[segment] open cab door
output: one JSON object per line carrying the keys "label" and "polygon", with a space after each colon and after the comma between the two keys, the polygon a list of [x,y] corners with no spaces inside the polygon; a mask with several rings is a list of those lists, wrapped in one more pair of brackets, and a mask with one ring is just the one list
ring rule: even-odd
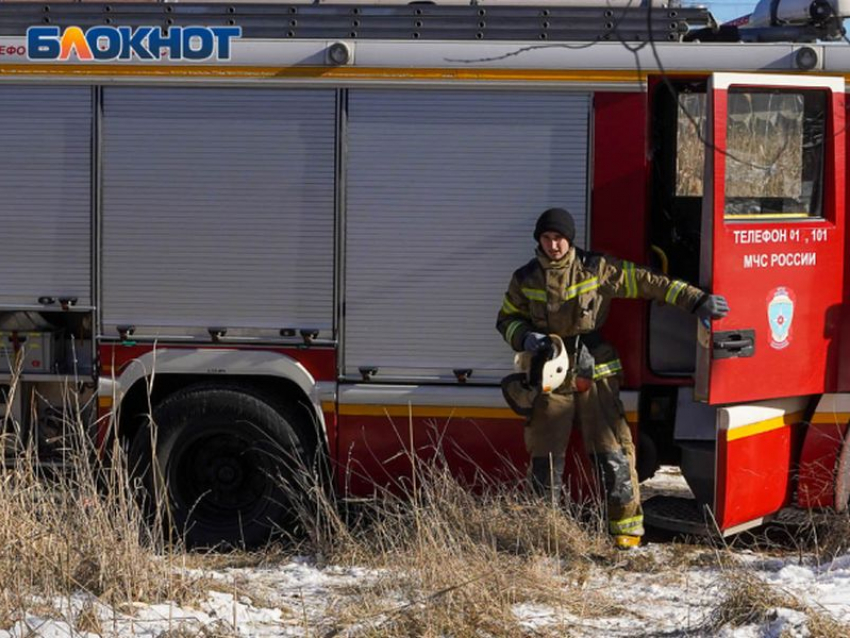
{"label": "open cab door", "polygon": [[708,114],[700,282],[705,289],[726,296],[732,312],[725,318],[699,328],[696,388],[697,398],[713,404],[727,404],[823,393],[835,385],[836,369],[833,339],[837,334],[837,314],[842,298],[845,151],[844,86],[843,78],[719,73],[712,76],[708,91]]}
{"label": "open cab door", "polygon": [[838,312],[842,299],[843,272],[845,143],[844,80],[840,78],[792,75],[718,73],[711,77],[708,88],[700,282],[704,289],[727,297],[731,310],[726,318],[699,327],[695,398],[717,406],[713,516],[719,528],[727,534],[754,525],[791,502],[793,462],[809,396],[834,391],[837,373]]}

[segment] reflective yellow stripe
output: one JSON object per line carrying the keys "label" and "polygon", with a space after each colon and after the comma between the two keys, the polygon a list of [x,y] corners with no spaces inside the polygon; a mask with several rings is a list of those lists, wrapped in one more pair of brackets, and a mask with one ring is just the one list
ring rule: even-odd
{"label": "reflective yellow stripe", "polygon": [[600,287],[600,284],[597,277],[593,277],[566,288],[565,293],[565,300],[573,299],[574,298],[581,294],[589,292]]}
{"label": "reflective yellow stripe", "polygon": [[801,422],[803,417],[803,412],[796,412],[737,427],[727,430],[726,438],[728,442],[761,434]]}
{"label": "reflective yellow stripe", "polygon": [[665,297],[665,301],[670,304],[674,304],[682,290],[684,289],[687,284],[685,282],[678,280],[674,280],[671,284],[668,289]]}
{"label": "reflective yellow stripe", "polygon": [[723,219],[755,219],[768,221],[772,219],[780,218],[787,219],[799,219],[812,217],[812,215],[808,213],[771,213],[767,214],[725,214]]}
{"label": "reflective yellow stripe", "polygon": [[524,312],[511,303],[506,295],[503,304],[502,311],[508,314],[520,314],[526,316],[528,314]]}
{"label": "reflective yellow stripe", "polygon": [[593,378],[596,379],[614,375],[623,370],[620,359],[615,359],[608,362],[594,366],[594,373]]}
{"label": "reflective yellow stripe", "polygon": [[639,515],[634,517],[623,519],[617,521],[613,520],[609,521],[609,532],[612,534],[622,534],[641,535],[644,533],[643,524],[643,516]]}
{"label": "reflective yellow stripe", "polygon": [[[365,80],[379,80],[397,82],[416,80],[423,81],[472,81],[479,83],[484,80],[492,81],[539,82],[595,82],[640,83],[646,80],[646,71],[597,69],[579,70],[454,68],[440,67],[412,68],[406,67],[355,67],[299,66],[279,67],[275,66],[175,65],[164,66],[153,64],[140,65],[98,64],[60,64],[0,64],[0,75],[74,75],[165,76],[208,77],[291,78]],[[702,71],[703,76],[710,71]]]}
{"label": "reflective yellow stripe", "polygon": [[546,302],[546,291],[541,289],[521,288],[522,292],[528,299],[537,301]]}
{"label": "reflective yellow stripe", "polygon": [[567,300],[572,299],[576,297],[581,294],[587,293],[597,289],[601,287],[601,283],[595,283],[595,284],[573,291],[564,297]]}
{"label": "reflective yellow stripe", "polygon": [[505,339],[509,345],[512,344],[512,338],[516,331],[523,326],[523,321],[515,320],[509,324],[506,330]]}
{"label": "reflective yellow stripe", "polygon": [[340,416],[408,417],[419,418],[467,418],[490,419],[506,419],[517,420],[521,418],[509,408],[473,407],[442,405],[438,406],[418,405],[411,406],[407,405],[351,404],[340,404],[337,411]]}
{"label": "reflective yellow stripe", "polygon": [[636,281],[635,266],[632,262],[625,261],[624,266],[626,293],[626,298],[637,298],[638,294]]}

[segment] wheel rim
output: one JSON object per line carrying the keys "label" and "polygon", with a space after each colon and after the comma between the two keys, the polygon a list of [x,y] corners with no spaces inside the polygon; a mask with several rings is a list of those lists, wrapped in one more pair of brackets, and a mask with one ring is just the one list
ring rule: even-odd
{"label": "wheel rim", "polygon": [[207,429],[179,439],[169,455],[167,475],[170,494],[175,506],[193,521],[206,527],[225,528],[256,522],[271,508],[276,506],[282,501],[280,456],[261,449],[257,438],[245,432],[236,430],[232,425],[228,428],[218,427]]}

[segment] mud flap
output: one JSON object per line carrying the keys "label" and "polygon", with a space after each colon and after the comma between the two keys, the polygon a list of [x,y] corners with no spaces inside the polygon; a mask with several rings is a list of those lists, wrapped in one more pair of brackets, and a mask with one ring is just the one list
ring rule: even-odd
{"label": "mud flap", "polygon": [[809,401],[808,397],[796,397],[722,408],[718,409],[717,424],[717,444],[714,516],[718,529],[726,535],[761,524],[781,509],[792,503],[792,476],[794,452]]}

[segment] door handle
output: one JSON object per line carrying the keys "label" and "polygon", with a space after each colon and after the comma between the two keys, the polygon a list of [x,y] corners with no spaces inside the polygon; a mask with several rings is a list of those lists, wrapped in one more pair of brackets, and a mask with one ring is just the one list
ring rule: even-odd
{"label": "door handle", "polygon": [[712,336],[712,359],[735,358],[743,358],[755,356],[755,330],[749,329],[744,330],[739,330],[716,332]]}

